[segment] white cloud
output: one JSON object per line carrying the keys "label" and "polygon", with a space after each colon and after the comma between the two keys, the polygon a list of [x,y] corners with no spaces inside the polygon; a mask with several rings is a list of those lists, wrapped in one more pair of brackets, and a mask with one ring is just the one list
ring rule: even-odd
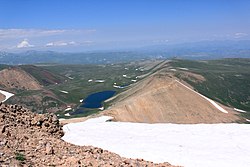
{"label": "white cloud", "polygon": [[85,45],[90,45],[94,43],[94,41],[93,41],[87,40],[89,41],[83,41],[82,44]]}
{"label": "white cloud", "polygon": [[80,42],[70,41],[65,42],[67,41],[58,41],[50,42],[46,44],[45,43],[45,47],[53,47],[68,46],[88,46],[93,45],[94,41],[88,40]]}
{"label": "white cloud", "polygon": [[49,46],[54,46],[54,43],[52,42],[48,43],[44,46],[51,47]]}
{"label": "white cloud", "polygon": [[238,32],[234,34],[234,38],[240,38],[248,36],[248,34],[246,33]]}
{"label": "white cloud", "polygon": [[46,47],[61,46],[75,45],[79,44],[77,42],[73,41],[68,42],[62,41],[56,41],[54,42],[50,42],[45,45]]}
{"label": "white cloud", "polygon": [[17,38],[15,39],[22,38],[36,37],[51,36],[58,35],[75,34],[91,34],[96,32],[96,30],[94,29],[0,29],[0,40],[2,39],[6,39]]}
{"label": "white cloud", "polygon": [[166,43],[170,41],[166,39],[164,40],[154,40],[151,42],[156,43]]}
{"label": "white cloud", "polygon": [[34,45],[31,45],[28,41],[28,39],[24,39],[24,40],[20,42],[17,46],[17,48],[25,48],[34,47]]}
{"label": "white cloud", "polygon": [[69,44],[71,45],[75,45],[78,44],[74,41],[70,41]]}

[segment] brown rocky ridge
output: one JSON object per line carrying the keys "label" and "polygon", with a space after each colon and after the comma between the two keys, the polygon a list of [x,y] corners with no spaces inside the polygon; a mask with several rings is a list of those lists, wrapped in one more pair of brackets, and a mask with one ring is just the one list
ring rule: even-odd
{"label": "brown rocky ridge", "polygon": [[90,146],[78,146],[67,143],[60,139],[64,134],[57,118],[54,114],[36,114],[19,105],[8,105],[0,103],[0,166],[64,166],[68,167],[71,166],[109,166],[135,166],[139,167],[144,166],[161,166],[172,167],[169,163],[154,164],[154,163],[146,161],[142,159],[131,159],[123,158],[116,154],[102,149]]}
{"label": "brown rocky ridge", "polygon": [[[114,121],[133,122],[156,123],[175,123],[186,124],[209,123],[226,123],[239,122],[243,121],[239,114],[230,109],[220,104],[217,104],[226,109],[229,113],[223,113],[206,99],[193,90],[191,86],[179,79],[169,72],[167,68],[164,68],[149,76],[142,80],[132,87],[118,95],[115,99],[115,101],[111,107],[100,114],[102,114],[114,117]],[[201,82],[205,79],[203,77],[189,72],[185,72],[185,75],[191,76],[199,82]]]}
{"label": "brown rocky ridge", "polygon": [[9,67],[11,68],[7,68],[0,71],[0,79],[1,77],[0,84],[1,86],[9,89],[13,89],[30,90],[37,90],[42,88],[42,86],[34,77],[30,75],[19,67]]}

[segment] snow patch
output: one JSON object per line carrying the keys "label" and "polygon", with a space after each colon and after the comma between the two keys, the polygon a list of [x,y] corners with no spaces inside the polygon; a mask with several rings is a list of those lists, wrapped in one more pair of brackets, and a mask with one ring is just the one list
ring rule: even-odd
{"label": "snow patch", "polygon": [[65,113],[67,114],[63,114],[66,116],[70,116],[70,113]]}
{"label": "snow patch", "polygon": [[69,92],[62,90],[60,90],[61,93],[68,94]]}
{"label": "snow patch", "polygon": [[234,108],[234,110],[240,112],[245,113],[248,112],[240,109]]}
{"label": "snow patch", "polygon": [[119,86],[114,84],[113,87],[115,88],[122,89],[126,87],[127,86]]}
{"label": "snow patch", "polygon": [[65,134],[62,139],[70,143],[78,145],[90,145],[114,152],[123,157],[132,158],[142,158],[156,163],[163,162],[168,162],[174,165],[181,165],[187,167],[196,167],[200,166],[205,167],[223,167],[221,166],[233,167],[237,166],[244,167],[250,167],[250,141],[250,126],[247,124],[190,124],[192,125],[184,124],[155,124],[137,123],[115,122],[106,122],[113,117],[103,116],[98,118],[90,119],[84,122],[66,124],[63,128]]}
{"label": "snow patch", "polygon": [[63,111],[69,111],[73,109],[70,107],[68,108],[67,108]]}
{"label": "snow patch", "polygon": [[179,67],[178,69],[188,71],[190,69],[186,68],[183,68]]}
{"label": "snow patch", "polygon": [[106,81],[104,80],[95,80],[96,83],[104,83]]}
{"label": "snow patch", "polygon": [[104,110],[104,107],[99,107],[101,108],[97,108],[100,110]]}
{"label": "snow patch", "polygon": [[224,113],[228,113],[228,111],[227,111],[212,100],[201,94],[195,91],[182,83],[177,80],[176,81],[188,89],[194,92],[202,97],[208,101],[215,107],[219,110]]}
{"label": "snow patch", "polygon": [[115,88],[122,89],[123,87],[115,85],[112,86]]}
{"label": "snow patch", "polygon": [[4,95],[5,97],[5,99],[0,102],[5,102],[7,100],[11,97],[15,95],[6,91],[0,90],[0,93]]}

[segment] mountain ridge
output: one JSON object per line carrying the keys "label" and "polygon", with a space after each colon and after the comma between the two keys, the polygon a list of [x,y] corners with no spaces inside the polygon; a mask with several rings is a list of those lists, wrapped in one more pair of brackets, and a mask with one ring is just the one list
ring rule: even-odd
{"label": "mountain ridge", "polygon": [[[211,100],[200,94],[192,90],[191,86],[175,77],[168,69],[164,68],[139,82],[132,88],[118,95],[116,102],[108,110],[104,111],[104,115],[113,116],[115,121],[133,122],[156,123],[179,123],[183,124],[210,123],[214,123],[239,122],[244,121],[236,112],[231,109],[220,104],[219,105]],[[217,109],[222,106],[221,110]]]}

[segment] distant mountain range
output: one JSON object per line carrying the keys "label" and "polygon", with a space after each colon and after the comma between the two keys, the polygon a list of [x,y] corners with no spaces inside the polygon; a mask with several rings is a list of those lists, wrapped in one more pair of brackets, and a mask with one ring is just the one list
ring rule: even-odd
{"label": "distant mountain range", "polygon": [[166,58],[173,58],[173,57],[189,59],[209,59],[230,58],[234,58],[238,57],[243,58],[250,58],[250,40],[245,40],[237,41],[229,40],[227,41],[206,41],[189,43],[157,45],[128,50],[110,51],[103,51],[75,53],[71,53],[48,51],[38,51],[32,50],[24,52],[18,53],[0,52],[0,64],[25,64],[48,63],[71,64],[102,64],[124,62],[143,59]]}

